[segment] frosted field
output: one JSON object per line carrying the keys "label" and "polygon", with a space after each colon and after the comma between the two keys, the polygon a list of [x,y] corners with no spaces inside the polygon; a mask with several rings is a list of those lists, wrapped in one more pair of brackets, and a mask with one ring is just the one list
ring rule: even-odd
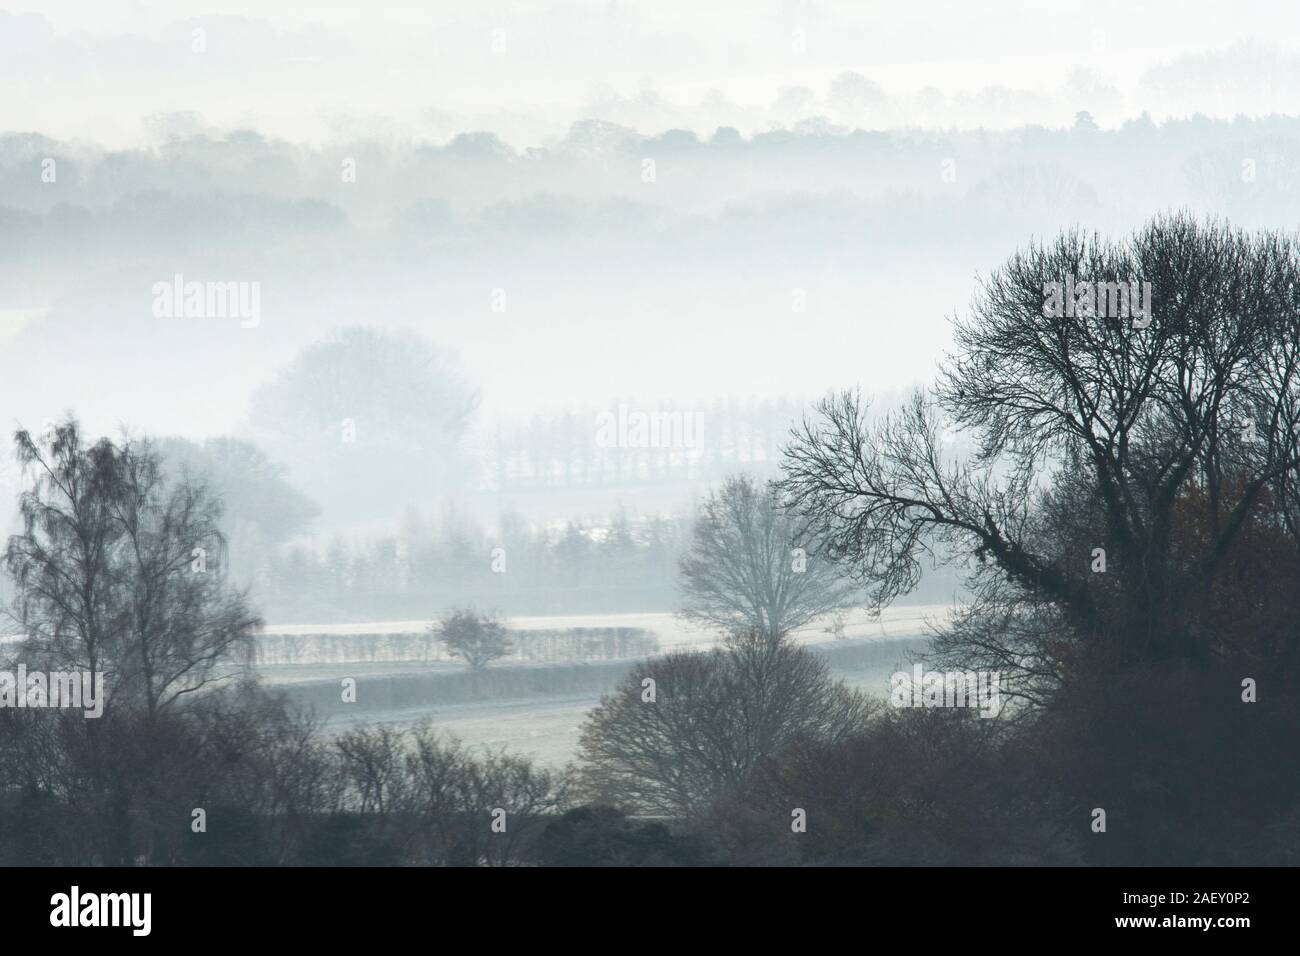
{"label": "frosted field", "polygon": [[[579,729],[587,713],[599,702],[599,694],[526,697],[386,710],[359,710],[354,717],[335,716],[325,720],[326,733],[338,733],[353,725],[377,723],[407,725],[427,718],[439,731],[456,736],[470,746],[500,748],[529,755],[542,763],[558,767],[573,759],[578,745]],[[717,643],[717,634],[686,624],[669,613],[512,617],[508,626],[518,629],[544,629],[578,627],[636,627],[655,631],[662,651],[680,648],[704,649]],[[945,621],[949,606],[919,605],[887,609],[877,621],[860,611],[846,615],[845,638],[891,642],[924,637]],[[261,668],[267,684],[282,685],[348,676],[358,677],[419,673],[464,669],[462,664],[377,662],[373,663],[280,665]],[[400,633],[421,630],[428,621],[394,621],[338,625],[268,625],[268,633]],[[873,696],[884,696],[894,663],[835,673],[847,683]],[[834,641],[821,623],[796,631],[795,638],[806,645]],[[900,645],[899,664],[906,654]]]}
{"label": "frosted field", "polygon": [[[717,632],[694,626],[667,612],[644,613],[515,617],[506,619],[510,628],[523,630],[546,629],[620,627],[643,628],[654,632],[659,640],[660,651],[665,652],[681,647],[703,648],[717,643]],[[927,624],[942,625],[946,620],[950,605],[914,605],[887,608],[875,620],[858,608],[845,614],[845,636],[851,638],[875,638],[888,639],[917,636],[927,632]],[[312,624],[285,624],[267,625],[263,630],[269,634],[289,634],[406,633],[424,630],[431,623],[430,619],[322,625]],[[793,632],[798,641],[809,643],[831,640],[824,620]]]}
{"label": "frosted field", "polygon": [[[427,718],[442,732],[454,735],[470,746],[501,748],[527,754],[548,765],[560,766],[572,759],[577,749],[579,728],[587,713],[599,702],[599,694],[536,696],[385,710],[359,707],[355,717],[333,716],[323,722],[326,733],[338,733],[355,724],[410,724]],[[649,613],[524,617],[508,618],[511,629],[541,629],[617,627],[645,628],[656,633],[661,653],[680,648],[706,649],[717,644],[717,633],[685,623],[670,613]],[[262,681],[270,687],[289,687],[307,682],[464,670],[459,662],[378,662],[272,664],[258,668]],[[919,605],[888,608],[876,620],[859,610],[845,614],[845,638],[889,642],[925,637],[946,621],[949,605]],[[427,619],[323,625],[314,624],[268,625],[264,630],[271,634],[411,633],[428,627]],[[884,696],[894,664],[836,672],[837,677],[873,696]],[[805,644],[834,642],[823,621],[794,632],[795,639]],[[17,642],[18,636],[0,637],[0,645]]]}
{"label": "frosted field", "polygon": [[355,719],[338,719],[327,721],[324,726],[325,735],[340,733],[357,724],[387,724],[405,726],[427,718],[442,733],[454,736],[473,748],[506,749],[513,753],[525,754],[548,766],[560,767],[573,759],[577,749],[580,725],[588,712],[598,703],[598,695],[567,698],[530,698],[518,700],[499,700],[415,710],[385,711],[382,715],[364,714]]}
{"label": "frosted field", "polygon": [[[533,698],[465,704],[418,710],[388,711],[379,716],[370,713],[353,720],[337,719],[325,723],[326,734],[342,732],[355,724],[376,723],[406,725],[428,718],[440,732],[455,736],[471,747],[505,749],[530,756],[543,765],[560,767],[574,759],[578,747],[580,726],[588,713],[598,702],[599,696],[594,695],[568,698]],[[858,688],[870,696],[883,697],[895,667],[883,666],[869,670],[836,674],[850,686]]]}

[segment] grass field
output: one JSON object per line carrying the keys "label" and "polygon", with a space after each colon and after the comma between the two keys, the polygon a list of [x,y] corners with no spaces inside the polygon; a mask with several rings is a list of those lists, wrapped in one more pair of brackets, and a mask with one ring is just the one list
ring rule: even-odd
{"label": "grass field", "polygon": [[[415,709],[359,712],[355,717],[337,716],[326,721],[324,728],[327,734],[339,733],[357,724],[382,724],[409,725],[425,719],[441,732],[454,736],[472,747],[503,748],[530,756],[546,766],[561,766],[573,759],[577,751],[580,727],[587,714],[599,701],[599,694],[560,698],[536,697],[514,700],[498,700]],[[866,671],[837,672],[837,676],[870,696],[883,698],[895,666],[883,665]]]}
{"label": "grass field", "polygon": [[[423,720],[473,747],[503,748],[531,756],[545,765],[560,766],[575,758],[581,723],[599,701],[600,693],[564,693],[392,708],[358,705],[355,711],[332,714],[325,719],[324,730],[331,735],[355,725],[377,723],[407,725]],[[865,641],[898,647],[897,660],[885,656],[865,667],[836,669],[836,676],[872,696],[883,697],[889,687],[889,677],[933,624],[939,624],[946,609],[930,605],[891,609],[875,621],[860,613],[847,619],[846,635],[854,645]],[[295,685],[316,684],[346,677],[379,679],[424,674],[447,674],[463,669],[463,665],[441,662],[417,663],[380,662],[340,664],[301,664],[264,667],[261,672],[264,682],[290,689]],[[662,650],[672,647],[706,648],[717,642],[714,634],[685,625],[670,614],[633,614],[511,619],[512,628],[642,626],[657,632]],[[845,648],[820,627],[807,627],[795,635],[802,643]],[[382,622],[373,624],[336,626],[375,633],[389,627],[395,632],[413,630],[422,622]],[[324,628],[318,625],[296,625],[305,633],[320,633]]]}

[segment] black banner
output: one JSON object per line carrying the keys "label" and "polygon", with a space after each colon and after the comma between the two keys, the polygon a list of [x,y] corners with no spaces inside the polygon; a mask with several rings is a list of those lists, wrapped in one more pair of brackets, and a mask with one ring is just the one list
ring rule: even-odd
{"label": "black banner", "polygon": [[649,942],[686,924],[703,924],[700,933],[761,941],[782,928],[846,931],[865,942],[895,938],[1008,942],[1048,930],[1056,940],[1132,936],[1139,945],[1201,938],[1228,946],[1241,934],[1285,927],[1293,873],[1284,869],[890,869],[882,868],[782,869],[352,869],[2,869],[6,940],[62,936],[176,943],[375,941],[378,935],[418,933],[435,943],[438,932],[513,937],[530,946],[561,933],[584,939],[625,939],[638,932]]}

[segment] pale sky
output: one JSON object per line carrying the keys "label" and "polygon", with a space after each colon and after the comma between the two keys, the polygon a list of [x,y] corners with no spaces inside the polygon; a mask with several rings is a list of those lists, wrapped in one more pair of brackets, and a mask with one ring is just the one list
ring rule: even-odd
{"label": "pale sky", "polygon": [[[659,0],[655,2],[282,3],[271,0],[181,0],[163,5],[107,0],[0,1],[0,133],[41,133],[72,163],[55,185],[39,181],[40,165],[1,155],[0,206],[29,212],[4,224],[25,258],[0,271],[0,343],[14,343],[36,326],[109,328],[147,315],[151,284],[178,272],[264,282],[267,320],[255,335],[181,344],[152,334],[116,344],[153,378],[131,372],[108,384],[122,392],[109,402],[93,350],[56,390],[18,375],[45,377],[65,331],[26,338],[22,369],[0,369],[0,400],[35,421],[70,404],[161,431],[226,432],[243,420],[249,396],[308,343],[347,323],[409,327],[458,352],[486,395],[484,410],[527,415],[538,405],[602,405],[623,396],[816,395],[832,385],[900,388],[928,380],[950,337],[948,318],[968,302],[977,276],[1035,231],[1083,216],[1090,228],[1125,228],[1166,205],[1291,216],[1292,146],[1262,128],[1251,146],[1164,136],[1159,167],[1134,175],[1132,156],[1058,156],[1045,168],[1014,134],[965,159],[950,191],[939,179],[944,147],[907,149],[913,127],[1068,128],[1085,108],[1106,128],[1137,116],[1300,114],[1300,5],[1122,2],[856,3]],[[551,145],[581,119],[607,120],[651,136],[680,127],[707,136],[723,124],[751,134],[816,120],[842,128],[891,129],[908,166],[882,159],[874,179],[830,153],[798,152],[789,164],[731,166],[701,151],[678,177],[666,162],[654,187],[641,182],[639,167],[585,167],[571,156],[503,165],[446,159],[438,174],[403,180],[392,171],[463,131],[490,131],[518,148]],[[330,144],[379,139],[358,185],[340,188]],[[281,140],[253,164],[220,144],[241,127]],[[128,155],[98,152],[157,146],[170,137],[211,131],[212,143]],[[1239,172],[1243,156],[1259,156],[1259,211],[1248,205]],[[489,291],[510,287],[509,320],[486,312]],[[866,98],[834,93],[833,81],[857,73]],[[221,400],[209,397],[204,363],[220,369]],[[882,245],[870,235],[888,222],[905,238]],[[793,288],[808,290],[808,312],[791,317]],[[1015,230],[995,234],[1010,205],[1019,210]],[[966,233],[947,238],[951,213],[965,215]],[[291,203],[317,201],[325,226]]]}
{"label": "pale sky", "polygon": [[[7,3],[0,9],[40,19],[0,22],[0,126],[123,146],[149,141],[151,114],[193,111],[216,127],[244,126],[291,139],[318,142],[340,132],[372,131],[441,141],[465,129],[492,129],[518,146],[541,142],[615,97],[657,96],[658,108],[645,125],[703,127],[712,119],[700,103],[719,97],[741,109],[750,131],[791,117],[772,108],[783,90],[805,86],[816,96],[803,113],[826,113],[822,100],[833,77],[846,70],[856,71],[900,98],[933,87],[950,98],[995,87],[1044,93],[1060,88],[1077,69],[1120,94],[1103,122],[1166,106],[1142,88],[1142,76],[1156,66],[1253,40],[1275,46],[1283,65],[1262,65],[1260,83],[1282,85],[1266,95],[1248,88],[1229,102],[1198,104],[1203,112],[1279,109],[1291,78],[1272,75],[1291,68],[1287,40],[1300,26],[1300,6],[1272,3],[994,2],[975,6],[958,0],[901,3],[708,2],[427,3],[286,3],[269,0],[183,0],[162,4],[100,0],[45,0],[39,4]],[[968,116],[989,125],[1019,125],[1025,118]],[[204,52],[192,51],[195,29],[206,30]],[[1049,111],[1042,119],[1067,121],[1065,110]]]}

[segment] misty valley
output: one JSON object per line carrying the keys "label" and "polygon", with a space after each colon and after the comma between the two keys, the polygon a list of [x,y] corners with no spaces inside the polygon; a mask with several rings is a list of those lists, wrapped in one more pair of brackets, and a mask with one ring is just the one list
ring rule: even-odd
{"label": "misty valley", "polygon": [[6,924],[77,939],[342,941],[446,922],[530,932],[564,918],[585,939],[672,934],[692,903],[730,891],[780,901],[769,913],[703,921],[716,931],[804,929],[826,913],[953,929],[997,925],[1011,943],[1172,928],[1218,941],[1287,919],[1280,881],[1300,860],[1300,54],[1300,7],[1273,4],[882,3],[593,0],[351,5],[211,0],[0,3],[0,867]]}

